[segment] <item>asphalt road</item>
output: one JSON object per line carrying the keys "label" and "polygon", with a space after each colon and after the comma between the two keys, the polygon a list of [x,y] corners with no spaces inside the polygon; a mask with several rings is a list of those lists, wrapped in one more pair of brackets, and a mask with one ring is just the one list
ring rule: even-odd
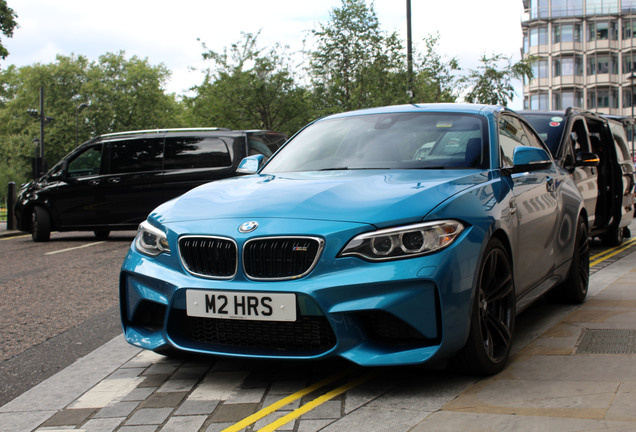
{"label": "asphalt road", "polygon": [[129,231],[111,234],[111,238],[105,242],[99,242],[89,233],[53,233],[50,241],[46,243],[34,243],[29,236],[0,239],[0,383],[0,406],[72,363],[121,333],[118,304],[118,277],[120,267],[135,233]]}

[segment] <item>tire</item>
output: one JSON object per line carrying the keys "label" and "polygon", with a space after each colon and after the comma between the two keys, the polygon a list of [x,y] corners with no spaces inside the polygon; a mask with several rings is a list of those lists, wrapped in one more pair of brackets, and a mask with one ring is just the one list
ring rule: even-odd
{"label": "tire", "polygon": [[583,303],[587,295],[589,283],[589,272],[590,250],[587,226],[583,217],[579,217],[571,266],[566,280],[551,291],[549,298],[562,303],[575,304],[579,304]]}
{"label": "tire", "polygon": [[624,229],[619,227],[617,228],[612,228],[606,233],[600,236],[603,245],[611,247],[618,246],[623,242],[624,238]]}
{"label": "tire", "polygon": [[49,213],[45,209],[38,206],[33,209],[32,216],[32,238],[34,242],[45,242],[50,239],[51,227],[51,221]]}
{"label": "tire", "polygon": [[466,344],[453,360],[452,364],[459,370],[464,373],[483,376],[492,375],[501,371],[505,366],[510,354],[514,329],[516,310],[514,282],[511,261],[506,249],[498,239],[494,238],[489,241],[480,265],[473,303],[469,334]]}
{"label": "tire", "polygon": [[97,239],[100,240],[104,240],[108,239],[110,232],[110,230],[104,229],[100,229],[98,230],[94,230],[94,234]]}

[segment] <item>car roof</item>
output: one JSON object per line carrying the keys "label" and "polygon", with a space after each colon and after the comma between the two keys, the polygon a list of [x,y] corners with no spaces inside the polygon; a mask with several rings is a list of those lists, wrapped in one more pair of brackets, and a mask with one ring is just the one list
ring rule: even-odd
{"label": "car roof", "polygon": [[503,111],[514,112],[504,107],[496,105],[471,104],[463,103],[431,103],[429,104],[414,104],[396,105],[372,108],[357,110],[330,115],[322,119],[329,119],[353,116],[362,115],[401,113],[436,112],[443,113],[457,113],[486,115],[491,115],[497,112]]}

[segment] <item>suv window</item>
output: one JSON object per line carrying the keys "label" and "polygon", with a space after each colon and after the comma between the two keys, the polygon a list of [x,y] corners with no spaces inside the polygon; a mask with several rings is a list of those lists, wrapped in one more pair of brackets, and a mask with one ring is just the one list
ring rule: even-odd
{"label": "suv window", "polygon": [[229,167],[232,163],[227,144],[225,141],[230,138],[214,137],[167,137],[166,142],[164,169],[171,169],[211,168],[216,167]]}
{"label": "suv window", "polygon": [[618,122],[608,121],[613,135],[619,162],[624,161],[628,161],[631,159],[629,151],[627,147],[627,141],[628,141],[624,126]]}
{"label": "suv window", "polygon": [[114,174],[162,170],[163,138],[149,138],[147,139],[139,139],[110,142],[110,173]]}
{"label": "suv window", "polygon": [[98,175],[100,173],[102,144],[99,145],[91,146],[73,158],[68,164],[67,172],[69,177],[74,178],[86,176]]}
{"label": "suv window", "polygon": [[553,156],[555,157],[560,145],[566,122],[564,116],[549,114],[523,114],[523,115],[527,122],[531,124],[548,147]]}

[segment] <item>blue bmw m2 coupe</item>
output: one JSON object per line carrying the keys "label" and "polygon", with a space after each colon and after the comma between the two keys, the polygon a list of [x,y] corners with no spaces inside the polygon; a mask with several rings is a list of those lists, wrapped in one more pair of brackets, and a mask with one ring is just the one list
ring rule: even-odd
{"label": "blue bmw m2 coupe", "polygon": [[244,176],[208,183],[156,208],[142,224],[123,264],[120,280],[121,313],[125,338],[133,345],[159,352],[186,352],[250,358],[309,359],[339,356],[361,365],[404,365],[447,359],[466,372],[491,375],[503,369],[510,354],[516,314],[548,291],[568,302],[583,302],[587,293],[589,270],[588,220],[580,194],[569,173],[556,165],[535,131],[513,111],[493,105],[425,104],[376,108],[327,116],[304,127],[265,163],[261,155],[248,157],[240,163]]}

